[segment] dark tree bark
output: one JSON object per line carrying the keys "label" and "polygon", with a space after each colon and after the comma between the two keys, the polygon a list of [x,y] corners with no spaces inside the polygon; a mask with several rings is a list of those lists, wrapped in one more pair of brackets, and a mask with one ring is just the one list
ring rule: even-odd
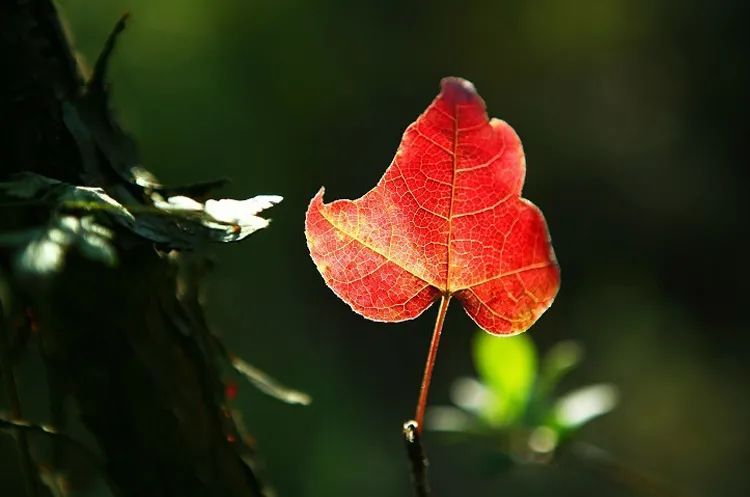
{"label": "dark tree bark", "polygon": [[[93,435],[102,454],[104,471],[115,495],[131,497],[155,496],[205,497],[260,496],[263,492],[253,470],[251,449],[244,444],[225,405],[220,372],[220,354],[205,323],[197,295],[197,276],[203,260],[195,254],[189,259],[114,225],[118,266],[106,267],[71,253],[62,272],[43,281],[15,276],[11,251],[0,248],[0,262],[14,296],[7,314],[31,311],[54,396],[52,420],[61,420],[61,396],[74,398],[83,424]],[[0,4],[0,43],[3,64],[0,104],[0,182],[27,170],[71,184],[100,187],[123,204],[149,206],[149,199],[129,171],[139,163],[134,145],[109,113],[104,77],[107,59],[124,21],[117,26],[89,80],[83,77],[51,0],[3,0]],[[0,208],[0,230],[12,230],[47,221],[49,208]]]}

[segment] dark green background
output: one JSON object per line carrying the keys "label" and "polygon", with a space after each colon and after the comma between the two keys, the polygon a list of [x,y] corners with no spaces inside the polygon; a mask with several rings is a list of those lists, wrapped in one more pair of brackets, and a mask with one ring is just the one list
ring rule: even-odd
{"label": "dark green background", "polygon": [[[209,281],[207,304],[212,325],[239,355],[287,383],[311,393],[315,402],[308,408],[283,405],[243,385],[238,402],[266,464],[268,476],[282,497],[374,497],[410,495],[399,429],[401,422],[412,414],[435,309],[414,322],[386,325],[363,320],[328,291],[308,256],[303,230],[305,208],[318,187],[326,185],[328,199],[358,197],[373,186],[393,157],[402,132],[435,96],[441,76],[460,75],[474,82],[493,115],[509,122],[522,138],[529,162],[525,192],[546,214],[564,276],[556,303],[530,332],[541,350],[562,339],[577,339],[587,348],[587,363],[569,379],[567,386],[607,380],[620,386],[622,403],[613,413],[592,423],[580,435],[690,495],[743,497],[750,494],[750,457],[747,331],[747,249],[740,236],[747,182],[746,93],[750,83],[746,48],[747,2],[615,0],[462,2],[250,0],[60,0],[82,57],[93,61],[119,14],[129,9],[133,17],[116,50],[111,73],[115,111],[140,144],[145,165],[167,183],[185,183],[225,176],[233,180],[222,196],[245,197],[263,193],[283,194],[285,202],[271,211],[272,226],[240,244],[215,247],[216,268]],[[439,497],[492,496],[631,495],[588,471],[564,468],[528,468],[492,475],[472,445],[452,445],[428,433],[433,483]],[[446,403],[453,378],[473,374],[470,354],[471,322],[456,304],[450,311],[431,394],[432,403]],[[0,488],[19,488],[11,443],[2,438]],[[32,398],[37,382],[33,363],[28,363],[23,386]]]}

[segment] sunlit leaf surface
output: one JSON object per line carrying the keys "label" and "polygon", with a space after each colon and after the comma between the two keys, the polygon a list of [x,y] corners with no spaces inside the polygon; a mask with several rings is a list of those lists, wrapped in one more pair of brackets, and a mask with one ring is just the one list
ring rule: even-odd
{"label": "sunlit leaf surface", "polygon": [[469,315],[484,329],[495,334],[512,334],[526,330],[550,306],[559,286],[559,273],[544,219],[539,209],[520,196],[525,174],[525,160],[519,137],[505,121],[487,118],[484,103],[470,82],[457,78],[444,78],[441,92],[420,117],[407,129],[395,157],[379,183],[361,198],[323,203],[323,188],[311,201],[306,218],[306,235],[313,260],[329,287],[357,312],[372,320],[399,321],[417,317],[441,295],[451,295],[461,301]]}

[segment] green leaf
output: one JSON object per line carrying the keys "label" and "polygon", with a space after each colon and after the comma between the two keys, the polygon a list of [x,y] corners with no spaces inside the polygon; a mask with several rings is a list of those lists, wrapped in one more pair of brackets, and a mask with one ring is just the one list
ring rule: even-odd
{"label": "green leaf", "polygon": [[52,211],[58,209],[72,210],[86,212],[98,212],[108,214],[116,218],[128,226],[132,225],[135,221],[134,216],[121,204],[105,192],[102,188],[71,185],[48,177],[26,172],[15,175],[10,181],[0,183],[0,206],[16,205],[20,202],[29,205],[46,206]]}
{"label": "green leaf", "polygon": [[537,393],[540,400],[544,401],[549,398],[553,391],[562,379],[580,363],[584,355],[583,349],[577,342],[570,340],[566,340],[557,343],[550,348],[543,358],[540,367],[539,378],[537,384]]}
{"label": "green leaf", "polygon": [[553,424],[561,433],[566,434],[578,429],[593,419],[611,411],[618,404],[618,391],[614,385],[601,383],[590,385],[574,390],[563,396],[557,401],[553,409]]}
{"label": "green leaf", "polygon": [[479,415],[484,411],[489,401],[494,398],[494,395],[485,384],[474,378],[470,377],[463,377],[455,380],[451,386],[450,397],[454,404],[465,411]]}
{"label": "green leaf", "polygon": [[[164,197],[156,191],[150,193],[150,203],[136,203],[124,205],[101,188],[73,185],[31,173],[22,173],[5,182],[0,182],[0,206],[12,206],[20,204],[48,207],[52,212],[57,211],[78,215],[89,214],[112,221],[143,238],[177,249],[191,249],[208,242],[233,242],[240,241],[256,231],[269,225],[269,220],[260,216],[261,212],[282,201],[282,197],[275,195],[260,195],[243,200],[225,199],[209,199],[203,202],[184,196]],[[29,234],[15,233],[4,239],[0,236],[0,243],[8,245],[22,239]],[[137,180],[151,188],[150,177],[142,171]],[[104,253],[96,247],[81,247],[87,250],[91,248],[99,259]],[[85,239],[85,244],[101,245],[97,239]],[[198,191],[205,189],[207,185],[196,185]]]}
{"label": "green leaf", "polygon": [[0,204],[11,203],[20,200],[26,200],[33,199],[42,195],[60,186],[60,182],[56,180],[33,173],[25,172],[15,175],[11,181],[0,182]]}
{"label": "green leaf", "polygon": [[175,248],[191,248],[204,242],[233,242],[240,241],[256,231],[268,226],[269,221],[258,214],[283,200],[282,196],[272,195],[261,195],[243,200],[225,199],[209,199],[202,203],[185,196],[177,196],[164,199],[159,194],[153,194],[154,208],[140,212],[136,219],[134,230],[138,234],[154,241],[167,244]]}
{"label": "green leaf", "polygon": [[536,376],[537,364],[537,354],[533,343],[525,333],[509,337],[495,336],[480,330],[474,341],[474,356],[475,366],[481,380],[490,390],[492,395],[481,414],[486,421],[494,426],[506,426],[518,421],[524,412],[532,391]]}
{"label": "green leaf", "polygon": [[74,249],[87,258],[98,261],[110,266],[115,265],[117,261],[115,249],[111,244],[112,235],[111,231],[104,227],[95,223],[92,217],[59,216],[52,219],[46,228],[38,231],[37,236],[29,241],[18,254],[16,260],[16,265],[22,273],[34,276],[45,276],[59,271],[63,267],[67,253]]}
{"label": "green leaf", "polygon": [[477,419],[464,410],[450,406],[430,406],[429,410],[427,411],[425,425],[430,430],[435,431],[459,433],[467,432],[474,428]]}

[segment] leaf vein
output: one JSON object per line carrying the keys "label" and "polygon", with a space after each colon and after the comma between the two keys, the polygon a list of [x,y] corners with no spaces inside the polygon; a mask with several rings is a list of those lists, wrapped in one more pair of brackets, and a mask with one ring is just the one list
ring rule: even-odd
{"label": "leaf vein", "polygon": [[407,273],[424,282],[428,285],[431,286],[439,287],[422,276],[416,274],[411,270],[388,256],[370,244],[350,233],[336,224],[328,217],[322,209],[318,211],[324,219],[332,226],[343,234],[355,240],[369,250],[389,261]]}

